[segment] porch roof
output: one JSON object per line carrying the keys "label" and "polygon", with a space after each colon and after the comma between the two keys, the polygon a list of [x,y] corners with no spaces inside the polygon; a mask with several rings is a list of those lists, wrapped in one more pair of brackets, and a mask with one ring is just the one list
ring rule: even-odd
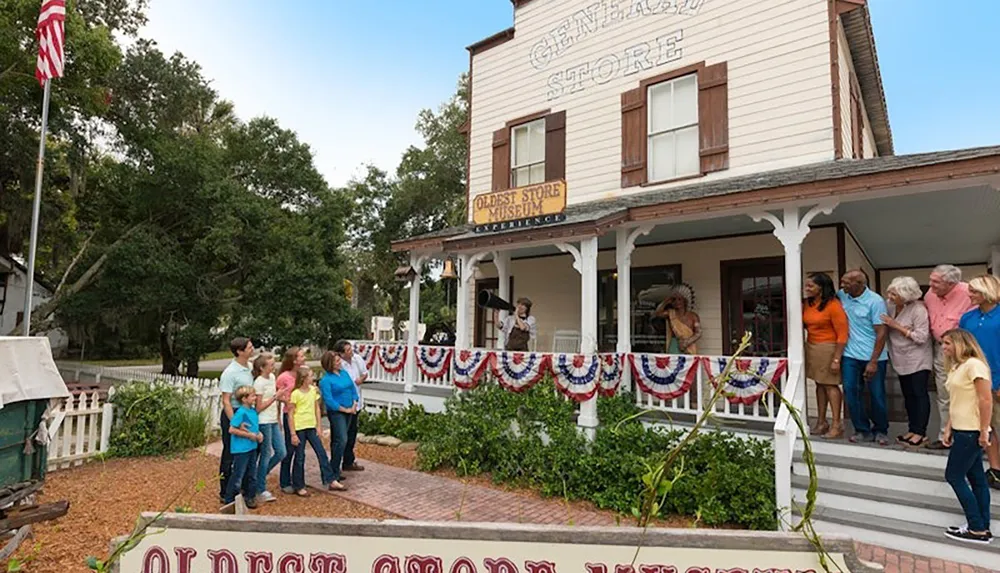
{"label": "porch roof", "polygon": [[629,221],[651,221],[668,217],[758,205],[762,206],[783,201],[806,200],[979,176],[1000,174],[1000,145],[938,152],[857,159],[843,159],[772,171],[709,181],[568,206],[565,211],[566,220],[560,224],[503,232],[472,233],[472,225],[451,228],[395,242],[392,247],[398,251],[432,248],[450,251],[495,247],[536,241],[565,239],[601,235],[609,229]]}

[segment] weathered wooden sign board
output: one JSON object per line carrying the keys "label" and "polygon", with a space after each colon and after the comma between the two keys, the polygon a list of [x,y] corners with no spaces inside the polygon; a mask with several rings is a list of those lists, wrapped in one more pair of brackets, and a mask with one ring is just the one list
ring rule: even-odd
{"label": "weathered wooden sign board", "polygon": [[[164,517],[146,538],[124,556],[118,567],[121,573],[784,573],[823,572],[817,553],[801,535],[766,532],[649,529],[645,534],[638,527],[562,527],[504,524],[426,523],[399,521],[345,520],[176,514]],[[847,537],[823,538],[832,570],[856,573],[875,571],[857,560],[852,541]]]}

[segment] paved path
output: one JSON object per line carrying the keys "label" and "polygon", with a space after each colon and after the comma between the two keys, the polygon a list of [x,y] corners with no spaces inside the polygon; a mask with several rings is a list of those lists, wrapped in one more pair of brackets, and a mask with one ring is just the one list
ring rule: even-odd
{"label": "paved path", "polygon": [[[411,520],[432,521],[501,522],[564,525],[614,525],[616,521],[614,513],[569,507],[560,500],[547,499],[463,483],[456,480],[362,460],[366,471],[348,474],[345,484],[349,490],[335,494]],[[856,542],[859,559],[885,566],[885,573],[992,573],[986,569],[919,556]],[[323,491],[315,457],[310,453],[307,457],[307,484]],[[209,452],[218,455],[221,448],[219,442],[209,446]]]}

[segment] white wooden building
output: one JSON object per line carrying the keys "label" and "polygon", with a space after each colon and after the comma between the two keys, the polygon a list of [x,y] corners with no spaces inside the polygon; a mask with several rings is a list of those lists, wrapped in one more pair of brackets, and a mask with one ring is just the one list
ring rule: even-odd
{"label": "white wooden building", "polygon": [[[0,336],[9,335],[14,331],[23,316],[26,290],[27,290],[27,269],[22,263],[12,257],[0,256]],[[52,287],[37,275],[33,285],[32,309],[36,308],[48,300],[52,295]],[[54,330],[47,333],[53,353],[57,356],[61,356],[66,350],[68,343],[68,338],[62,330]]]}
{"label": "white wooden building", "polygon": [[[926,285],[931,268],[940,263],[958,264],[968,277],[1000,269],[1000,146],[896,156],[869,13],[865,0],[789,0],[777,3],[734,0],[514,0],[514,26],[470,46],[469,224],[397,242],[417,272],[430,260],[453,257],[459,269],[456,351],[498,345],[491,314],[473,303],[477,291],[494,288],[503,299],[530,297],[539,332],[535,350],[548,353],[636,355],[656,352],[648,343],[649,305],[638,296],[643,289],[679,280],[693,287],[704,333],[698,352],[713,359],[731,354],[745,330],[754,334],[750,356],[783,361],[782,392],[801,408],[806,406],[800,293],[805,272],[824,271],[835,279],[850,269],[863,269],[878,293],[894,276],[909,275]],[[1000,553],[948,546],[939,529],[962,520],[942,478],[943,458],[842,444],[818,444],[829,490],[820,497],[826,529],[867,535],[867,541],[925,554],[950,555],[983,565],[1000,562]],[[756,404],[726,404],[719,418],[750,429],[765,425],[775,440],[778,504],[800,493],[802,474],[788,471],[796,457],[796,433],[785,411]],[[426,357],[411,336],[404,369],[375,376],[386,383],[378,399],[422,402],[434,408],[454,372],[428,378],[420,364]],[[622,386],[635,391],[641,404],[677,416],[697,412],[704,389],[703,376],[684,393],[666,400],[634,385],[626,367]],[[579,425],[588,430],[598,424],[595,398],[580,403]],[[411,312],[418,310],[419,280],[410,290]],[[889,400],[895,419],[903,414],[901,398]]]}

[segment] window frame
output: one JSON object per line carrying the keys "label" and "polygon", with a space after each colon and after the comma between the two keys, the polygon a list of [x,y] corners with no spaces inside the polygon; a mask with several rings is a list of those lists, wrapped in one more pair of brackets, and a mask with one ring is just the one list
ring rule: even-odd
{"label": "window frame", "polygon": [[[671,77],[663,79],[652,78],[657,81],[643,82],[642,87],[646,103],[646,134],[645,138],[646,156],[646,180],[649,185],[701,176],[700,153],[701,121],[699,103],[699,69],[690,69],[681,74],[672,73]],[[679,173],[676,169],[676,157],[677,149],[675,145],[675,171],[672,175],[665,178],[659,179],[653,177],[653,138],[668,134],[675,134],[681,131],[690,129],[692,127],[696,128],[696,143],[695,156],[697,160],[696,169],[691,172]],[[694,122],[681,125],[673,125],[668,129],[656,132],[652,130],[653,109],[651,91],[666,85],[671,85],[670,99],[671,106],[674,101],[674,84],[688,78],[694,78]]]}
{"label": "window frame", "polygon": [[[531,185],[543,183],[546,181],[545,172],[547,158],[546,139],[546,114],[538,117],[533,117],[508,126],[509,131],[510,151],[509,185],[511,189]],[[529,156],[531,151],[530,144],[531,128],[532,124],[539,124],[541,128],[542,157],[541,161],[530,162],[519,166],[516,162],[517,142],[515,132],[520,129],[528,130],[529,148]],[[520,185],[516,185],[515,171],[527,169],[529,182]],[[530,182],[532,168],[541,167],[542,176],[540,181]]]}

